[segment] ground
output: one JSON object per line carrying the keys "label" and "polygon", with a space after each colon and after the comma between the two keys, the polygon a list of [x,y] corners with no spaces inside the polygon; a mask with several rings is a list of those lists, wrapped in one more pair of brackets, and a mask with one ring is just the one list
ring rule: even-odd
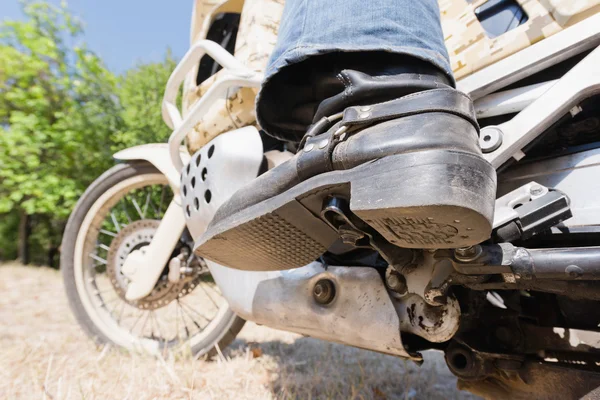
{"label": "ground", "polygon": [[304,337],[247,323],[236,341],[214,361],[195,360],[191,358],[177,359],[172,356],[161,358],[127,352],[108,346],[96,346],[81,331],[71,314],[64,294],[60,273],[53,269],[8,264],[0,267],[0,399],[289,399],[472,399],[476,398],[456,389],[456,380],[446,368],[441,353],[426,353],[426,363],[421,366],[393,357]]}

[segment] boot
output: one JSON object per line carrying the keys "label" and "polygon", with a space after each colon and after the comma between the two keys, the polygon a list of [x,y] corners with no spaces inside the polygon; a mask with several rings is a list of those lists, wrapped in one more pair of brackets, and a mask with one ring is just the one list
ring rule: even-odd
{"label": "boot", "polygon": [[[351,212],[392,244],[400,247],[424,249],[456,248],[473,245],[488,239],[491,233],[496,187],[496,171],[482,156],[478,141],[479,130],[471,98],[451,87],[446,79],[438,74],[403,73],[394,75],[372,76],[361,71],[345,70],[340,73],[346,90],[321,102],[316,113],[318,121],[309,128],[296,155],[290,160],[267,172],[234,194],[231,199],[222,205],[202,237],[196,239],[195,254],[231,268],[247,270],[281,270],[299,267],[314,261],[337,241],[340,235],[324,217],[323,208],[332,197],[346,199]],[[344,114],[330,115],[341,108]]]}

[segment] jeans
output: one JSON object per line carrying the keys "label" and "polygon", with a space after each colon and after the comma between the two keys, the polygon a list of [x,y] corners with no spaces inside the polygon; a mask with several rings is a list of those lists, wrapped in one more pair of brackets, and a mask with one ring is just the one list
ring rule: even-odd
{"label": "jeans", "polygon": [[[437,0],[286,0],[278,34],[278,40],[266,68],[265,77],[257,102],[257,117],[264,128],[268,119],[272,119],[273,99],[279,96],[283,102],[288,101],[283,98],[305,89],[297,86],[295,90],[282,90],[281,85],[269,85],[273,78],[292,65],[329,53],[354,52],[368,58],[369,52],[388,53],[409,56],[427,62],[443,72],[452,83],[454,81],[441,27]],[[260,101],[269,96],[269,107],[263,106]],[[282,138],[286,134],[268,131],[273,135]],[[283,107],[280,103],[277,107],[290,108],[286,103]],[[266,96],[265,91],[271,92]]]}

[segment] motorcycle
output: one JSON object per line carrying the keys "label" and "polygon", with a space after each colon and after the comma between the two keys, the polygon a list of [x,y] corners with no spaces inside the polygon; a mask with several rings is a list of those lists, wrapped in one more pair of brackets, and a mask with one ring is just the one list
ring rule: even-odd
{"label": "motorcycle", "polygon": [[[538,2],[498,2],[467,4],[440,0],[444,30],[455,28],[458,19],[468,28],[446,38],[460,89],[473,98],[481,130],[480,145],[485,157],[497,171],[498,179],[492,238],[475,246],[454,249],[405,251],[386,241],[350,211],[343,197],[331,197],[323,204],[320,216],[351,249],[342,253],[330,251],[304,267],[287,270],[237,270],[194,255],[194,242],[205,230],[219,207],[236,191],[266,170],[292,157],[296,145],[267,138],[256,127],[249,107],[262,78],[260,67],[250,66],[233,56],[232,35],[246,28],[244,15],[256,16],[257,2],[207,1],[210,8],[194,12],[193,45],[169,78],[163,102],[163,119],[174,129],[168,144],[143,145],[114,154],[122,162],[105,173],[86,190],[69,219],[62,245],[61,267],[71,308],[85,332],[98,341],[149,352],[189,350],[198,357],[214,355],[231,342],[247,320],[277,328],[421,362],[421,350],[443,350],[448,367],[459,378],[459,387],[489,398],[580,398],[600,386],[600,229],[600,179],[600,101],[600,17],[593,1],[583,2],[578,10],[566,10],[560,0],[551,11]],[[266,0],[267,25],[280,11],[278,2]],[[184,87],[184,117],[175,103],[181,83]],[[417,232],[407,239],[426,242],[437,239]],[[498,22],[507,11],[511,14],[510,24]],[[215,130],[208,121],[224,120]],[[180,146],[187,135],[188,148]]]}

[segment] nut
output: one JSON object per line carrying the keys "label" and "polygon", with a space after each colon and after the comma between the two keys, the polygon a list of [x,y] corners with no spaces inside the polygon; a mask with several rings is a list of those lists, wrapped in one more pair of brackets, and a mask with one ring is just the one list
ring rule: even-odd
{"label": "nut", "polygon": [[331,280],[327,279],[322,279],[317,282],[313,288],[313,296],[316,302],[323,305],[326,305],[332,302],[335,297],[335,285]]}
{"label": "nut", "polygon": [[476,260],[481,254],[483,250],[482,250],[481,246],[477,245],[475,246],[463,247],[455,249],[455,258],[459,261],[464,262],[468,262]]}

